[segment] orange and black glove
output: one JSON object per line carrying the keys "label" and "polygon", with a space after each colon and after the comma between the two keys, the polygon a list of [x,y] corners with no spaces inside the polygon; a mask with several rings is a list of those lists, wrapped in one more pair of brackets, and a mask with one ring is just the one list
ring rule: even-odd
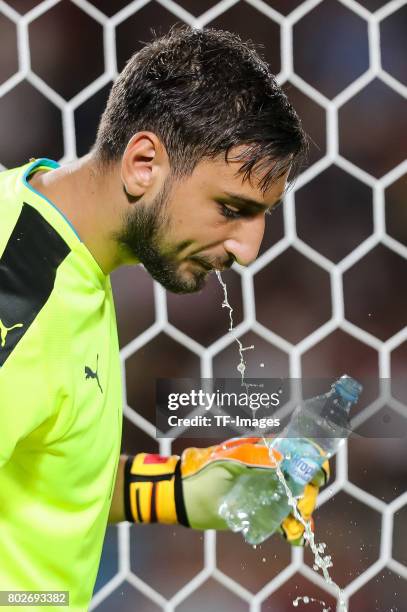
{"label": "orange and black glove", "polygon": [[[142,453],[127,459],[125,469],[125,487],[124,496],[126,519],[131,522],[144,523],[156,522],[165,523],[178,523],[197,529],[229,529],[226,523],[219,513],[219,506],[221,501],[229,492],[242,474],[250,474],[251,470],[274,470],[283,457],[276,449],[270,450],[259,437],[232,439],[206,448],[187,448],[180,457],[176,455],[166,457]],[[330,470],[327,461],[312,483],[307,485],[298,507],[304,519],[309,520],[315,507],[319,487],[327,478]],[[302,544],[303,526],[290,515],[281,523],[281,532],[291,544]]]}

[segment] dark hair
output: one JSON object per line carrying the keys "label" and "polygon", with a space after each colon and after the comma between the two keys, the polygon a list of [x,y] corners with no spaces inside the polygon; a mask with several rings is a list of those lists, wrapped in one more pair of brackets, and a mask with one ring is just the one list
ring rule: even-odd
{"label": "dark hair", "polygon": [[102,116],[93,150],[98,161],[104,166],[119,161],[132,135],[138,131],[149,130],[158,136],[166,148],[173,173],[178,176],[189,175],[200,160],[224,153],[226,161],[233,146],[248,145],[244,155],[233,158],[243,161],[239,171],[248,179],[253,172],[260,173],[259,186],[265,191],[275,179],[285,173],[291,164],[290,181],[296,176],[304,160],[308,144],[298,116],[272,74],[269,67],[261,58],[252,42],[244,42],[234,33],[212,29],[196,30],[186,26],[175,26],[165,35],[154,40],[132,56],[112,87],[105,111]]}

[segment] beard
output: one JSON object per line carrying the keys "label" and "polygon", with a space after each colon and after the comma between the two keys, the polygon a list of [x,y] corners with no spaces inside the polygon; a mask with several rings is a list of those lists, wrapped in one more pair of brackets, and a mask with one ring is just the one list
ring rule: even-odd
{"label": "beard", "polygon": [[122,229],[115,237],[121,250],[139,260],[150,275],[166,289],[174,293],[189,293],[196,292],[202,289],[211,266],[208,261],[198,257],[191,258],[207,269],[191,272],[184,276],[179,269],[179,262],[176,258],[177,254],[191,242],[185,241],[176,246],[164,248],[164,237],[170,227],[170,221],[168,217],[168,205],[172,182],[170,178],[167,178],[160,192],[148,206],[139,201],[125,217]]}

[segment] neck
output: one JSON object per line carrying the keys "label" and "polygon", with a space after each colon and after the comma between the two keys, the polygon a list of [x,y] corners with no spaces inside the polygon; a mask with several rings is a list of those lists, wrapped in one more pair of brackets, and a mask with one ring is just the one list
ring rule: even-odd
{"label": "neck", "polygon": [[120,178],[115,176],[114,169],[102,176],[92,155],[89,154],[65,166],[46,172],[37,172],[29,181],[35,189],[45,196],[67,217],[94,258],[104,273],[108,274],[122,263],[120,259],[118,246],[113,236],[114,232],[119,230],[121,218],[120,211],[120,202],[115,203],[120,193]]}

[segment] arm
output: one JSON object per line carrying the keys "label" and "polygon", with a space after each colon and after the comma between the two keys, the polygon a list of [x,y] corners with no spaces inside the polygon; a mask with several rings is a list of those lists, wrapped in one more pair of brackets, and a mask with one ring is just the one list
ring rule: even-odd
{"label": "arm", "polygon": [[110,523],[118,523],[126,520],[124,510],[124,468],[127,457],[126,455],[121,455],[119,461],[116,478],[115,484],[109,516],[108,521]]}

